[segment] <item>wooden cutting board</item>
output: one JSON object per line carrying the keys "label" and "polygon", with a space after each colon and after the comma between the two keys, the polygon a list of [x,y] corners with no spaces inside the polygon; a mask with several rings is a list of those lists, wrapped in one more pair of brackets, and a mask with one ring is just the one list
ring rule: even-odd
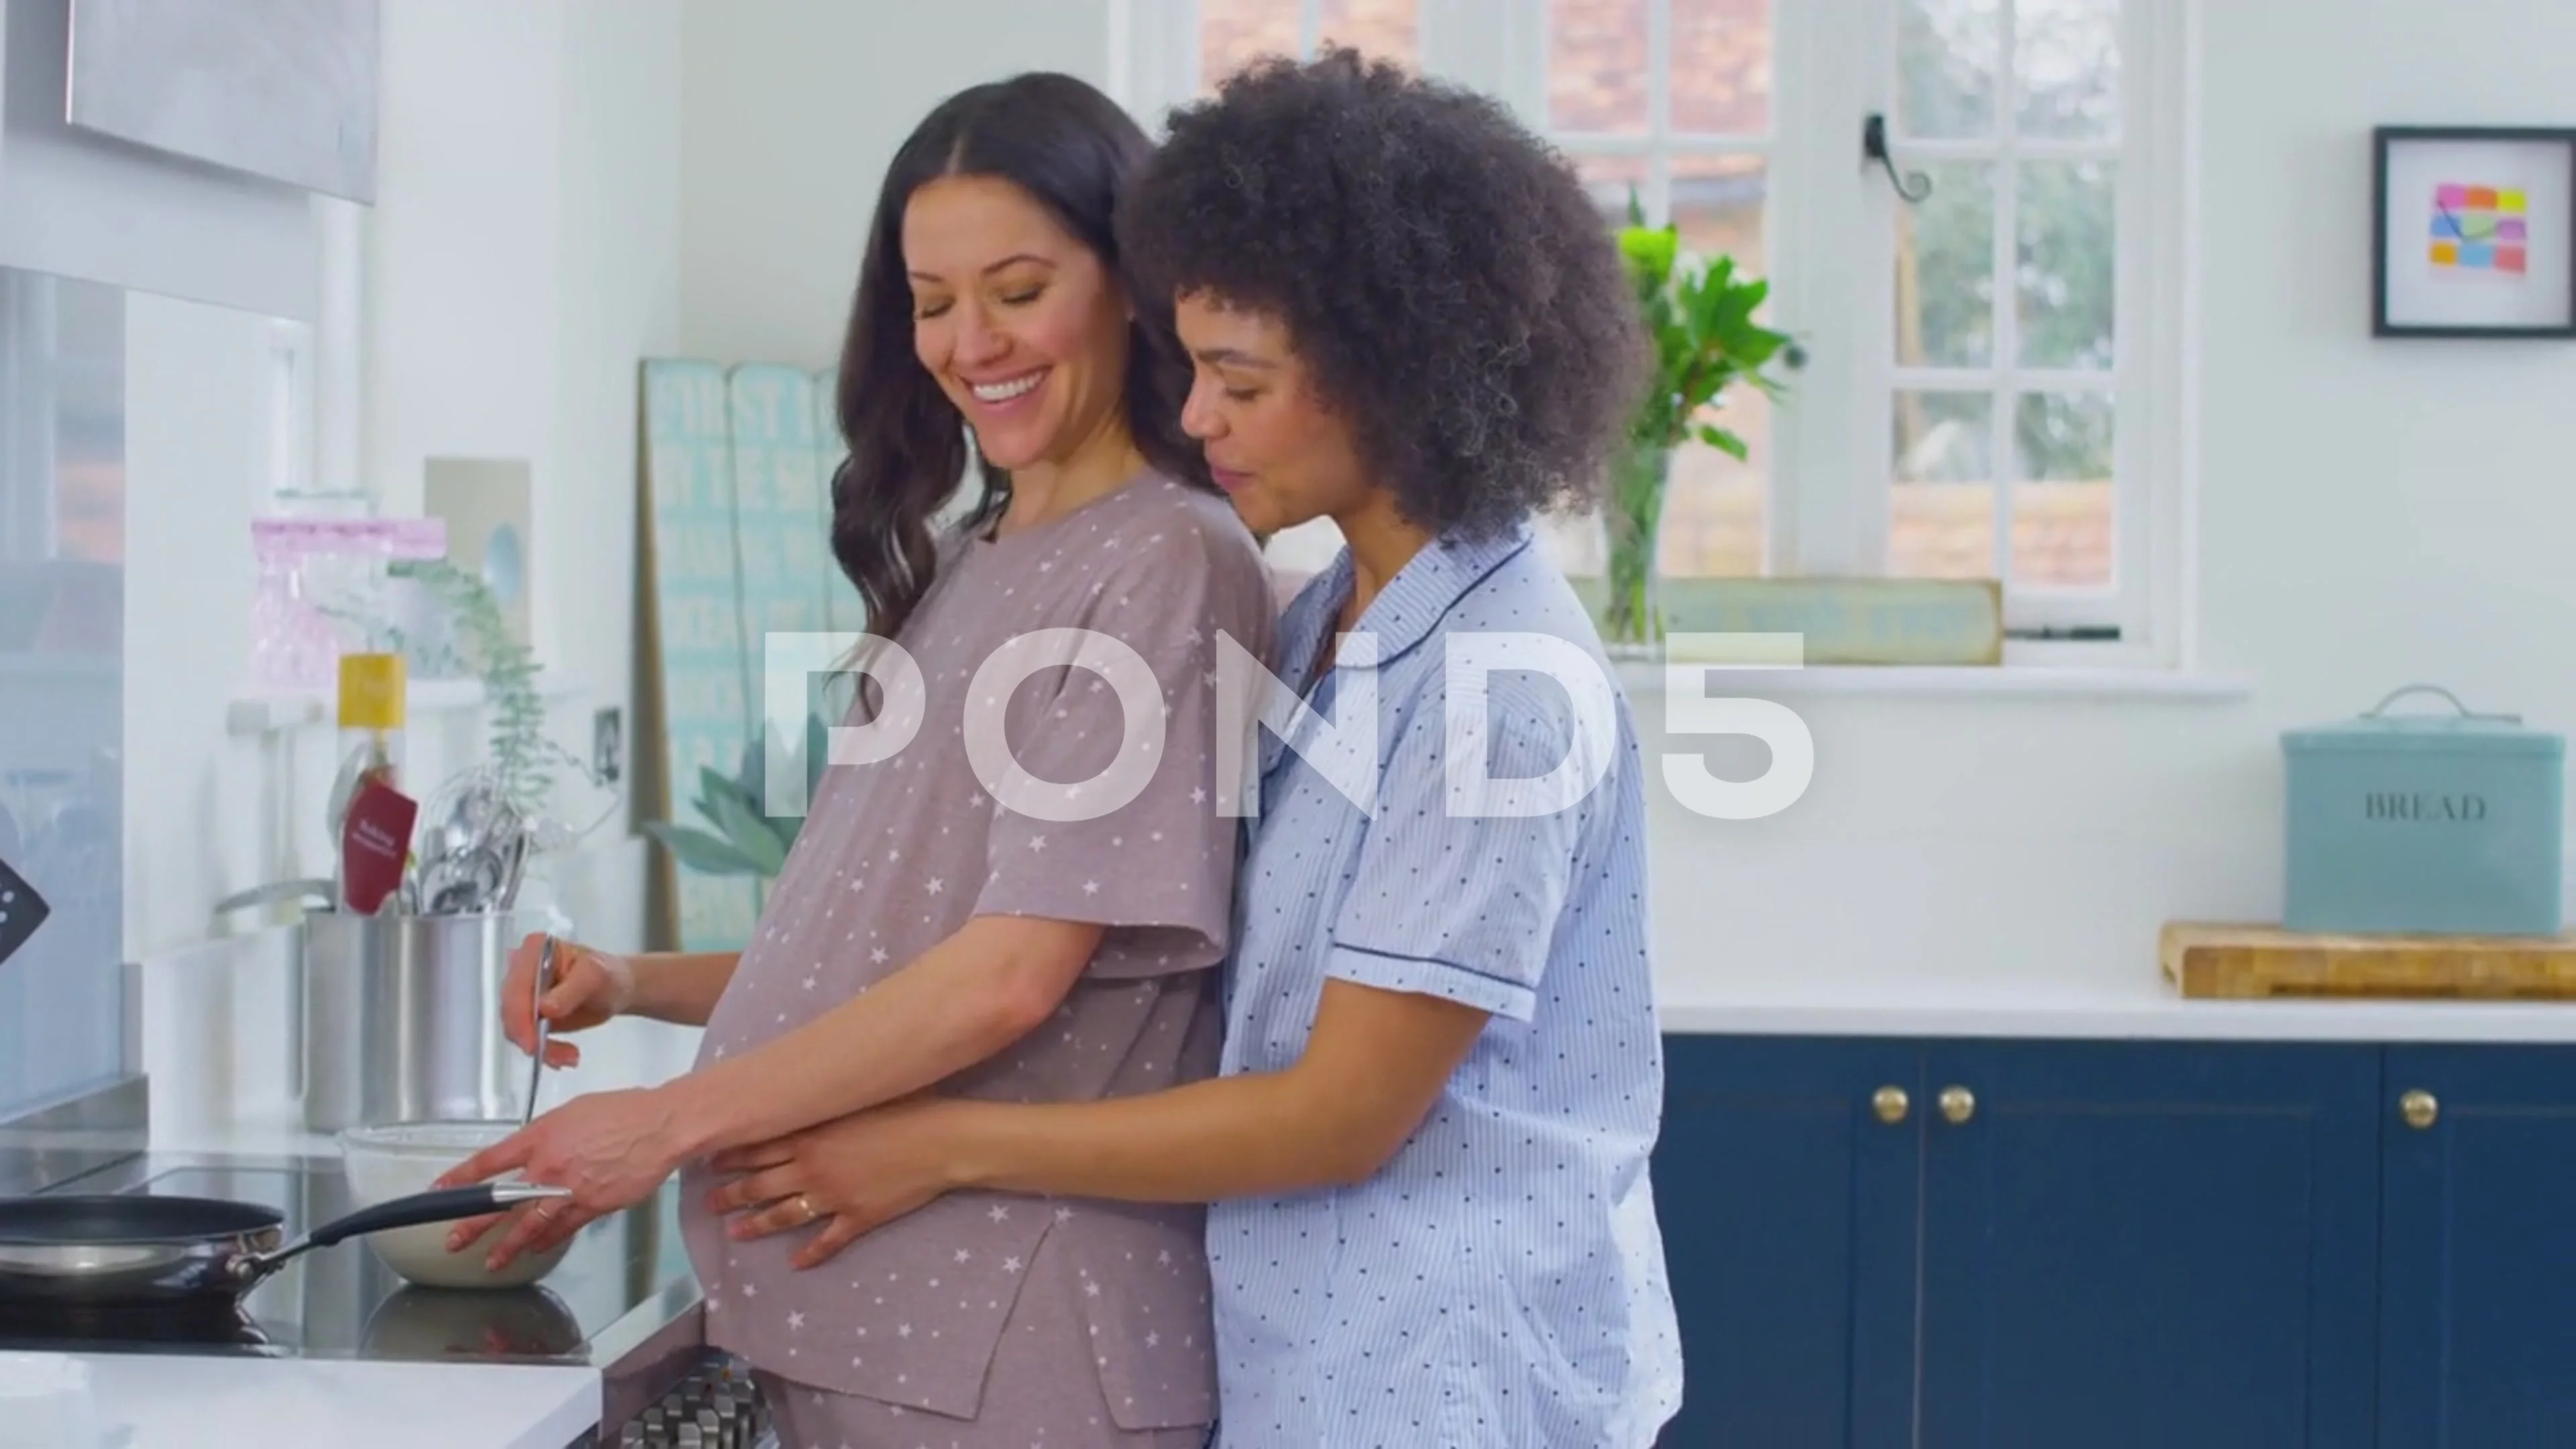
{"label": "wooden cutting board", "polygon": [[2241,999],[2299,997],[2576,1000],[2576,932],[2554,937],[2354,936],[2297,933],[2264,924],[2174,923],[2163,927],[2160,952],[2164,974],[2186,997]]}

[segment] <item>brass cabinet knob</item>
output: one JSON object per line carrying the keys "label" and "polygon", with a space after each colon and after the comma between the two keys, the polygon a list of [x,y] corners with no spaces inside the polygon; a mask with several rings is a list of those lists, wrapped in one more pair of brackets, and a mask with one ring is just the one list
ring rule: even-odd
{"label": "brass cabinet knob", "polygon": [[1882,1122],[1892,1125],[1900,1123],[1907,1117],[1910,1107],[1910,1097],[1903,1088],[1893,1085],[1886,1085],[1878,1089],[1873,1095],[1872,1102],[1875,1113]]}
{"label": "brass cabinet knob", "polygon": [[1965,1123],[1973,1116],[1976,1104],[1973,1093],[1965,1087],[1956,1085],[1943,1089],[1939,1098],[1940,1109],[1944,1117],[1953,1124]]}
{"label": "brass cabinet knob", "polygon": [[2438,1118],[2439,1108],[2436,1098],[2429,1092],[2418,1089],[2405,1092],[2400,1100],[2401,1114],[2410,1127],[2420,1130],[2430,1128]]}

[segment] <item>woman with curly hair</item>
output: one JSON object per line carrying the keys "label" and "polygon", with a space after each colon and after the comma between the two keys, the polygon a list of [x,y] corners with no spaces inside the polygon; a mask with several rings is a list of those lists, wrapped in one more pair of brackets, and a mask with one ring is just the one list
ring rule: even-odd
{"label": "woman with curly hair", "polygon": [[[1144,284],[1169,297],[1197,372],[1182,419],[1245,521],[1263,533],[1328,517],[1347,545],[1281,620],[1280,675],[1308,709],[1262,744],[1257,818],[1239,874],[1224,1061],[1215,1080],[1077,1105],[908,1102],[720,1158],[716,1204],[753,1237],[800,1226],[765,1204],[804,1193],[848,1225],[887,1222],[951,1191],[992,1189],[1141,1202],[1208,1201],[1223,1444],[1239,1449],[1648,1446],[1679,1403],[1679,1349],[1647,1168],[1661,1113],[1661,1061],[1648,959],[1641,756],[1586,610],[1533,543],[1532,513],[1589,499],[1628,416],[1645,363],[1632,297],[1607,229],[1566,167],[1494,103],[1337,52],[1309,65],[1267,64],[1173,118],[1168,141],[1122,212],[1121,233]],[[1452,749],[1479,750],[1495,783],[1574,773],[1598,778],[1579,798],[1497,810],[1459,806]],[[1348,726],[1373,691],[1380,748],[1372,809],[1344,797],[1320,732]],[[1454,660],[1476,646],[1500,666],[1480,682]],[[829,1236],[800,1244],[799,1262],[824,1263],[840,1246]]]}

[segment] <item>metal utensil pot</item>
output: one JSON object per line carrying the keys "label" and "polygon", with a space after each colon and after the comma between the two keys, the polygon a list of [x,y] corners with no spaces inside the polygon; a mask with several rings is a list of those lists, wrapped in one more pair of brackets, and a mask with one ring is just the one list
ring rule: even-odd
{"label": "metal utensil pot", "polygon": [[419,1120],[516,1120],[520,1111],[520,1055],[502,1034],[500,1006],[509,953],[523,933],[516,913],[365,916],[343,911],[316,911],[305,916],[300,964],[304,1125],[323,1132]]}

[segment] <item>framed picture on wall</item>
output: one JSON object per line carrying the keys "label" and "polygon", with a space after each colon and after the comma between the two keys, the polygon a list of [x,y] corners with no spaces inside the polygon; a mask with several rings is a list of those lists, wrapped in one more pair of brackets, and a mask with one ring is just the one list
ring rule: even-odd
{"label": "framed picture on wall", "polygon": [[2381,337],[2513,338],[2576,338],[2576,129],[2394,126],[2374,130],[2374,198],[2373,335]]}

